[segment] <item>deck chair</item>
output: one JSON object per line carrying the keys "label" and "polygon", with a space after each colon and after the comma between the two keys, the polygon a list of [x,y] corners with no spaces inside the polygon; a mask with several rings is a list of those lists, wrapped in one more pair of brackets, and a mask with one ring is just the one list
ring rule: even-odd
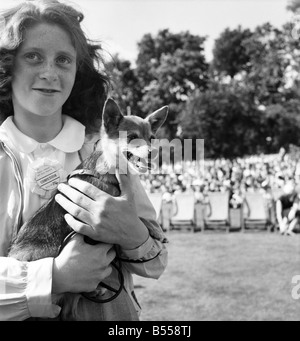
{"label": "deck chair", "polygon": [[191,193],[179,193],[175,195],[175,205],[176,207],[174,215],[171,218],[170,222],[170,226],[173,228],[180,226],[181,227],[190,227],[194,232],[195,230],[195,200],[194,193],[189,192]]}
{"label": "deck chair", "polygon": [[256,192],[246,192],[243,205],[243,212],[244,217],[243,226],[242,230],[244,231],[247,229],[269,229],[270,224],[269,217],[267,212],[265,200],[262,193]]}
{"label": "deck chair", "polygon": [[162,193],[147,193],[150,200],[156,212],[158,222],[161,223],[162,219]]}
{"label": "deck chair", "polygon": [[229,231],[229,192],[207,192],[207,198],[208,202],[207,202],[206,206],[203,231],[210,228],[225,228],[228,233]]}

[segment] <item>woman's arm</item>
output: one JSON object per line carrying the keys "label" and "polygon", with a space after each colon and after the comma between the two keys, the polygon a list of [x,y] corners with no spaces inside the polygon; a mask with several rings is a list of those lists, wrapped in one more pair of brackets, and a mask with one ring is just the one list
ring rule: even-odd
{"label": "woman's arm", "polygon": [[53,305],[51,296],[52,284],[52,278],[53,258],[47,258],[31,262],[21,262],[13,258],[5,257],[0,257],[0,321],[19,321],[24,320],[33,316],[37,317],[52,318],[56,317],[59,313],[60,309],[57,305]]}
{"label": "woman's arm", "polygon": [[24,320],[31,317],[48,318],[54,318],[58,316],[61,308],[52,301],[52,294],[59,294],[67,292],[89,292],[95,290],[99,283],[111,273],[111,268],[110,264],[115,257],[115,252],[110,244],[89,245],[83,241],[83,236],[77,235],[67,244],[58,257],[54,258],[45,258],[40,260],[29,262],[21,262],[13,258],[7,257],[0,257],[0,320],[7,321],[11,320],[16,321]]}
{"label": "woman's arm", "polygon": [[118,255],[123,261],[122,266],[126,267],[128,271],[139,276],[157,279],[162,275],[167,265],[168,259],[168,254],[166,244],[159,241],[153,238],[149,234],[149,236],[146,242],[136,249],[130,250],[118,249]]}

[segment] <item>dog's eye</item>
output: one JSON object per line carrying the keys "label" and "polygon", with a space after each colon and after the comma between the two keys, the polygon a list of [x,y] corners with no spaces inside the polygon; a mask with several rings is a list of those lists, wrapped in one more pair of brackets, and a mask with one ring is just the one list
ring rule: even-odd
{"label": "dog's eye", "polygon": [[138,139],[139,138],[137,134],[131,134],[128,136],[128,140],[131,141],[135,139]]}

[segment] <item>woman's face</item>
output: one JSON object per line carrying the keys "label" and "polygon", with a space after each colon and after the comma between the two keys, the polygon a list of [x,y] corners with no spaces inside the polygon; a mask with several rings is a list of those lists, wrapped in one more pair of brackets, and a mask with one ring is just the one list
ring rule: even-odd
{"label": "woman's face", "polygon": [[26,30],[24,41],[19,48],[16,55],[12,81],[12,99],[15,115],[36,115],[44,117],[54,115],[61,115],[62,107],[68,98],[70,94],[74,84],[76,72],[76,61],[77,53],[71,42],[70,37],[67,32],[58,26],[45,23],[40,23]]}

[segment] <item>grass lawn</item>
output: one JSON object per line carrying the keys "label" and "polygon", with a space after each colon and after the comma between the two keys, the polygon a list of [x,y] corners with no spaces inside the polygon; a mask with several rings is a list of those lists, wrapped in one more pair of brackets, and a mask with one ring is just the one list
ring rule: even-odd
{"label": "grass lawn", "polygon": [[293,237],[281,236],[277,233],[257,232],[237,232],[225,233],[216,231],[201,233],[194,233],[187,230],[173,231],[168,232],[169,265],[159,280],[148,279],[134,276],[136,294],[143,309],[141,317],[142,321],[160,321],[245,320],[300,321],[300,300],[293,299],[291,295],[292,287],[292,277],[300,274],[300,233]]}

